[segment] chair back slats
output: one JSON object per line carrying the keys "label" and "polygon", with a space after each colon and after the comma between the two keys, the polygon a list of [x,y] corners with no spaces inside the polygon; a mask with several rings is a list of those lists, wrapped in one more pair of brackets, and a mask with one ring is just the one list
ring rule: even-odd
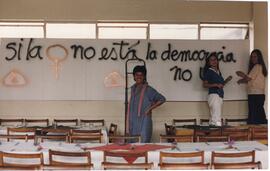
{"label": "chair back slats", "polygon": [[8,130],[8,134],[15,133],[31,133],[29,132],[34,133],[35,133],[36,129],[37,128],[28,128],[24,127],[16,128],[10,128],[9,126]]}
{"label": "chair back slats", "polygon": [[174,158],[184,158],[199,157],[201,159],[200,162],[197,162],[203,164],[204,162],[204,152],[202,151],[198,151],[200,152],[196,152],[182,153],[174,153],[164,152],[160,152],[160,161],[161,165],[163,162],[163,158],[167,157]]}
{"label": "chair back slats", "polygon": [[194,129],[176,129],[175,131],[175,135],[183,135],[181,136],[188,135],[194,135],[195,132]]}
{"label": "chair back slats", "polygon": [[213,159],[212,162],[215,162],[213,161],[215,159],[213,158],[219,157],[225,158],[240,157],[251,157],[251,162],[254,162],[255,160],[255,151],[251,151],[249,152],[233,153],[225,153],[213,152],[212,155],[212,159]]}
{"label": "chair back slats", "polygon": [[79,135],[90,134],[94,135],[97,134],[101,134],[101,129],[91,130],[85,130],[73,129],[69,132],[71,132],[71,135]]}
{"label": "chair back slats", "polygon": [[14,135],[0,134],[0,138],[3,139],[7,139],[8,142],[10,139],[16,139],[25,140],[26,143],[28,140],[28,135]]}
{"label": "chair back slats", "polygon": [[54,123],[55,125],[64,124],[73,124],[78,125],[78,119],[54,119]]}
{"label": "chair back slats", "polygon": [[[261,168],[261,162],[255,162],[255,150],[247,152],[231,153],[226,153],[216,152],[212,152],[211,161],[212,168],[217,169],[241,169],[239,168],[245,169],[250,168],[248,169],[255,168]],[[243,161],[243,160],[240,162],[223,162],[217,161],[217,158],[231,158],[235,161],[241,161],[238,159],[244,158],[247,160]],[[246,159],[249,158],[249,160]]]}
{"label": "chair back slats", "polygon": [[161,170],[205,170],[209,169],[209,164],[191,163],[193,164],[187,163],[183,164],[173,163],[164,163],[166,164],[159,165]]}
{"label": "chair back slats", "polygon": [[244,118],[240,119],[242,118],[234,119],[230,119],[226,118],[225,121],[225,125],[236,124],[240,125],[241,124],[247,124],[248,119],[246,118]]}
{"label": "chair back slats", "polygon": [[231,137],[230,138],[230,140],[239,141],[249,141],[250,139],[250,130],[247,128],[224,128],[222,131],[222,135],[227,136]]}
{"label": "chair back slats", "polygon": [[15,123],[13,124],[18,123],[22,125],[24,123],[24,119],[0,119],[0,125],[4,125],[6,123]]}
{"label": "chair back slats", "polygon": [[[50,148],[49,153],[49,166],[56,166],[60,168],[64,168],[68,166],[70,167],[74,167],[78,168],[79,167],[83,168],[88,167],[89,169],[93,166],[91,162],[91,156],[89,151],[87,152],[67,152],[51,150]],[[74,157],[83,159],[84,158],[85,158],[84,162],[72,162],[72,160],[66,158],[66,157],[70,157],[74,158]],[[66,160],[60,161],[53,158],[57,156],[61,157],[65,157]]]}
{"label": "chair back slats", "polygon": [[70,141],[69,140],[68,136],[69,138],[70,129],[60,129],[49,128],[45,128],[41,129],[41,135],[37,136],[37,137],[41,139],[41,142],[45,141],[44,140],[44,139],[57,140],[61,140],[66,142]]}
{"label": "chair back slats", "polygon": [[187,125],[197,125],[197,123],[196,119],[173,119],[172,124],[174,125],[178,125],[182,124]]}
{"label": "chair back slats", "polygon": [[253,127],[251,128],[252,140],[265,139],[269,138],[268,137],[268,128],[266,127],[259,127],[255,128],[257,127]]}
{"label": "chair back slats", "polygon": [[[23,127],[19,128],[7,128],[7,140],[8,142],[10,138],[13,139],[25,139],[27,142],[29,139],[33,139],[35,138],[36,130],[35,128],[26,128]],[[28,137],[26,139],[25,136]],[[26,135],[24,136],[21,135]]]}
{"label": "chair back slats", "polygon": [[254,140],[266,145],[268,145],[268,128],[266,127],[251,127],[251,140]]}
{"label": "chair back slats", "polygon": [[[18,153],[13,153],[1,152],[2,164],[2,166],[6,169],[23,169],[21,168],[27,169],[25,168],[34,169],[34,168],[38,169],[42,167],[44,163],[43,164],[44,160],[43,157],[43,153],[28,154]],[[26,163],[18,161],[19,162],[15,162],[16,160],[17,159],[32,159],[36,161],[35,163]],[[12,158],[12,163],[6,160],[8,158]]]}
{"label": "chair back slats", "polygon": [[197,142],[226,142],[230,141],[230,137],[228,136],[197,136]]}
{"label": "chair back slats", "polygon": [[256,162],[245,163],[241,163],[237,164],[239,163],[223,164],[214,164],[210,167],[213,169],[235,169],[233,170],[238,169],[262,169],[262,165],[260,161]]}
{"label": "chair back slats", "polygon": [[90,153],[88,152],[65,152],[61,151],[49,150],[49,151],[52,157],[54,155],[62,156],[77,157],[87,157],[89,163],[90,161],[91,163],[90,157]]}
{"label": "chair back slats", "polygon": [[[115,169],[113,170],[120,169],[150,169],[153,167],[153,163],[148,163],[148,153],[146,152],[127,151],[126,151],[104,151],[104,156],[103,160],[102,165],[104,169]],[[121,158],[126,157],[132,157],[137,158],[139,157],[144,159],[144,161],[140,163],[120,163],[112,161],[110,161],[110,157],[116,158],[115,157]]]}
{"label": "chair back slats", "polygon": [[101,143],[102,135],[100,128],[99,130],[71,130],[70,135],[70,142],[73,143],[75,141],[88,141]]}
{"label": "chair back slats", "polygon": [[36,123],[34,124],[39,124],[43,123],[47,126],[49,126],[49,119],[25,119],[25,124],[27,125],[31,123],[31,124]]}
{"label": "chair back slats", "polygon": [[[208,169],[209,165],[204,163],[204,152],[202,151],[198,151],[200,152],[192,152],[176,153],[164,152],[160,152],[160,154],[159,165],[161,169],[168,169],[172,170],[177,169]],[[172,160],[175,162],[165,162],[166,158],[175,159],[182,159],[187,158],[189,159],[194,158],[198,158],[198,161],[191,162],[189,161],[183,161],[185,162],[180,161],[176,162],[176,160]]]}
{"label": "chair back slats", "polygon": [[92,120],[85,119],[81,119],[80,122],[82,124],[88,124],[86,123],[91,124],[93,124],[95,126],[105,126],[105,120],[104,119]]}
{"label": "chair back slats", "polygon": [[[170,140],[172,142],[194,142],[194,136],[192,135],[162,135],[161,133],[160,138],[160,143],[168,142]],[[167,141],[164,141],[165,140]]]}

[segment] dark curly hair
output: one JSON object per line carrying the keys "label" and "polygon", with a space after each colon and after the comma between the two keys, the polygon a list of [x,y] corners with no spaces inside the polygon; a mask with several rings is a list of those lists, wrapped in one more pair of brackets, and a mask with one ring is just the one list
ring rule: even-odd
{"label": "dark curly hair", "polygon": [[[266,66],[264,61],[263,56],[260,50],[258,49],[254,49],[251,53],[251,54],[254,53],[257,55],[258,59],[258,64],[262,65],[262,71],[264,76],[266,77],[267,75],[267,71]],[[250,54],[249,64],[248,73],[250,73],[250,72],[254,66],[256,64],[253,64],[251,60],[251,56]]]}
{"label": "dark curly hair", "polygon": [[[207,71],[211,66],[210,67],[210,62],[209,62],[211,57],[215,57],[217,60],[218,61],[218,59],[216,52],[212,52],[205,60],[205,65],[203,71],[203,77],[205,75]],[[217,69],[219,70],[219,61],[217,65]]]}
{"label": "dark curly hair", "polygon": [[144,82],[146,82],[146,78],[147,72],[146,67],[143,65],[138,65],[134,67],[133,72],[133,76],[135,76],[135,73],[140,72],[144,75]]}

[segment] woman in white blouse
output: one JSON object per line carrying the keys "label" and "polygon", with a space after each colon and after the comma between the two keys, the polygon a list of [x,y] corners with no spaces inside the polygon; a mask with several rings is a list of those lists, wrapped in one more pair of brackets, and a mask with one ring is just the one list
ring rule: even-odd
{"label": "woman in white blouse", "polygon": [[264,105],[265,97],[265,79],[267,76],[267,71],[263,57],[261,51],[257,49],[254,49],[251,53],[249,63],[248,73],[247,75],[240,71],[237,71],[236,74],[242,78],[238,80],[238,84],[245,83],[247,83],[248,99],[248,106],[249,110],[248,117],[248,124],[266,124],[267,122],[265,111],[263,105]]}

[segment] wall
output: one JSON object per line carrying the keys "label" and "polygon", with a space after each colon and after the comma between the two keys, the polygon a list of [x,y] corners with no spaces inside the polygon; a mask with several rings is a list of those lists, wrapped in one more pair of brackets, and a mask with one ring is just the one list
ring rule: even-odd
{"label": "wall", "polygon": [[[255,42],[254,46],[264,49],[264,53],[267,54],[267,41],[262,38],[257,39],[257,37],[268,37],[260,32],[259,28],[265,29],[265,24],[258,19],[266,13],[261,14],[260,9],[265,9],[266,4],[260,4],[249,2],[196,2],[173,0],[168,1],[166,0],[138,0],[134,1],[118,0],[75,0],[77,1],[68,0],[0,0],[0,20],[35,20],[58,21],[84,21],[121,20],[126,21],[139,20],[153,22],[199,22],[197,21],[210,22],[222,21],[227,22],[251,22],[254,18],[255,30]],[[121,133],[123,131],[124,121],[124,101],[0,101],[0,113],[3,118],[7,117],[44,118],[97,118],[105,118],[107,125],[112,122],[119,124]],[[174,118],[209,118],[209,112],[206,102],[168,102],[153,112],[154,130],[154,140],[158,140],[159,133],[164,133],[164,122],[170,122]],[[247,101],[225,101],[223,109],[223,117],[245,117],[247,113]],[[183,95],[188,97],[188,93]]]}
{"label": "wall", "polygon": [[[262,51],[263,55],[266,65],[268,64],[268,16],[267,3],[265,2],[256,2],[258,3],[253,3],[253,13],[254,31],[254,35],[256,35],[256,39],[254,39],[254,48],[260,49]],[[268,92],[268,84],[266,84],[266,91],[265,89],[266,98],[265,105],[266,113],[268,113]],[[265,83],[268,83],[268,79],[267,82]]]}
{"label": "wall", "polygon": [[248,2],[196,2],[173,0],[168,1],[166,0],[119,0],[75,0],[8,0],[0,0],[0,19],[34,19],[38,20],[42,19],[47,20],[70,20],[79,21],[90,20],[94,21],[101,20],[137,20],[159,22],[170,22],[174,21],[185,22],[212,21],[250,21],[252,13],[252,3]]}

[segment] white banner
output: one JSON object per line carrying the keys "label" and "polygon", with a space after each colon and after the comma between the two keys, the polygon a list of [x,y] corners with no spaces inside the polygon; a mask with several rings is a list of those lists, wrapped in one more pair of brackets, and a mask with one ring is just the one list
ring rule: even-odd
{"label": "white banner", "polygon": [[[207,94],[207,89],[202,87],[202,82],[200,78],[200,67],[204,66],[206,57],[212,52],[217,52],[220,60],[220,69],[224,78],[230,75],[234,76],[232,80],[224,89],[225,93],[225,100],[241,100],[247,98],[245,86],[236,84],[237,78],[235,71],[240,70],[247,71],[249,55],[249,40],[228,40],[224,41],[210,40],[153,40],[149,41],[145,40],[89,40],[83,39],[79,40],[73,39],[2,39],[0,43],[0,76],[1,80],[0,93],[0,100],[124,100],[125,70],[125,61],[130,58],[137,57],[145,60],[147,68],[147,80],[149,84],[165,96],[168,101],[205,101]],[[132,72],[133,66],[142,63],[132,63],[128,65],[129,72]],[[130,87],[134,82],[131,73],[128,81]]]}

